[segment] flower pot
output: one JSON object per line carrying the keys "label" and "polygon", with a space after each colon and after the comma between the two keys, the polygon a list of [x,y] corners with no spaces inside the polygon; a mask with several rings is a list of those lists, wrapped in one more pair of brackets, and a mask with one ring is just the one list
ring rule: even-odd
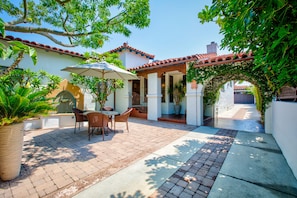
{"label": "flower pot", "polygon": [[12,180],[18,176],[20,172],[22,156],[23,140],[23,130],[24,126],[23,123],[17,123],[19,124],[14,124],[0,127],[0,179],[4,181]]}
{"label": "flower pot", "polygon": [[175,114],[178,115],[180,114],[181,109],[181,105],[174,105]]}

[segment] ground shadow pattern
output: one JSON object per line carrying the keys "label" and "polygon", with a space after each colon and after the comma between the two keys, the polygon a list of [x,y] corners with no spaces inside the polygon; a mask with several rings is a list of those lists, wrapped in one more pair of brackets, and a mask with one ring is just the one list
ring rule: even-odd
{"label": "ground shadow pattern", "polygon": [[150,196],[150,198],[161,197],[207,197],[214,182],[219,172],[230,149],[235,137],[237,134],[237,130],[221,129],[215,134],[217,136],[210,137],[208,142],[198,151],[182,166],[170,177]]}

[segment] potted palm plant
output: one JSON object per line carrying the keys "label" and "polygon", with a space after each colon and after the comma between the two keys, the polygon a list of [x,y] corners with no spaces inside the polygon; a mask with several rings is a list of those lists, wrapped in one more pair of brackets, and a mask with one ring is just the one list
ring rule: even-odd
{"label": "potted palm plant", "polygon": [[168,92],[173,95],[174,106],[175,114],[178,115],[180,114],[181,108],[181,103],[184,97],[185,97],[186,89],[185,84],[184,86],[183,80],[181,80],[174,84],[174,85],[172,89],[170,89],[169,87]]}
{"label": "potted palm plant", "polygon": [[[13,70],[7,75],[0,77],[0,113],[1,111],[0,120],[0,176],[1,180],[6,181],[14,179],[19,175],[21,164],[23,141],[23,127],[24,129],[23,120],[37,116],[47,114],[47,112],[54,109],[52,105],[51,98],[46,97],[51,91],[57,87],[56,85],[60,82],[60,77],[57,78],[44,72],[35,73],[28,70]],[[41,86],[40,79],[44,79],[47,75],[50,79],[47,86]]]}

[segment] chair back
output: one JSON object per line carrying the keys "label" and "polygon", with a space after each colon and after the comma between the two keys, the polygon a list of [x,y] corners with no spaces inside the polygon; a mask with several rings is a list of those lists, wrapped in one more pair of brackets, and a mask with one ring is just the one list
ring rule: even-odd
{"label": "chair back", "polygon": [[119,115],[117,116],[115,116],[115,121],[120,122],[127,122],[127,121],[129,117],[131,112],[132,112],[133,108],[129,108],[131,109],[128,109]]}
{"label": "chair back", "polygon": [[76,122],[80,122],[87,121],[86,117],[83,115],[83,111],[79,109],[75,108],[73,108],[73,111],[75,115],[76,121]]}
{"label": "chair back", "polygon": [[129,117],[131,112],[133,111],[133,108],[129,108],[131,109],[128,109],[122,113],[121,114],[121,115],[125,115]]}
{"label": "chair back", "polygon": [[90,112],[92,113],[88,113],[87,115],[89,127],[107,127],[108,125],[108,116],[98,112]]}

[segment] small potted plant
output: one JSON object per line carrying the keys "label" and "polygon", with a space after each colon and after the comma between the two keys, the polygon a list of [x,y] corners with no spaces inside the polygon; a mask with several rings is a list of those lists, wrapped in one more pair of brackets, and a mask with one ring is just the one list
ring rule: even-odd
{"label": "small potted plant", "polygon": [[[23,142],[24,120],[37,116],[47,114],[49,111],[54,109],[51,102],[51,99],[46,97],[56,86],[59,81],[59,79],[51,75],[49,76],[55,81],[49,81],[47,86],[44,87],[40,86],[36,86],[41,82],[38,80],[41,76],[27,70],[26,71],[20,70],[13,70],[7,75],[0,77],[0,154],[0,179],[4,181],[12,180],[18,176],[20,171],[22,154]],[[30,74],[34,76],[33,78]]]}
{"label": "small potted plant", "polygon": [[184,86],[183,80],[181,80],[174,84],[174,85],[172,89],[168,89],[168,92],[173,95],[173,99],[175,106],[174,104],[175,114],[178,115],[179,115],[181,110],[181,103],[184,97],[185,97],[186,89],[185,84]]}

